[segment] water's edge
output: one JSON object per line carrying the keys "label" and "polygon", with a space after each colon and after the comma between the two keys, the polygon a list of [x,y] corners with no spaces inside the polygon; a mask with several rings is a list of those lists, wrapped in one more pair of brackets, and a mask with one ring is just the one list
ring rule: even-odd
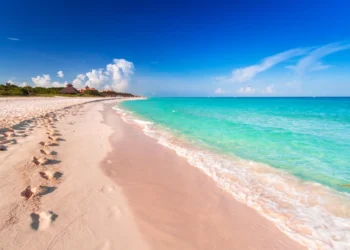
{"label": "water's edge", "polygon": [[350,249],[350,235],[348,231],[350,227],[350,196],[333,190],[319,184],[303,181],[285,172],[266,165],[238,158],[211,152],[204,148],[199,147],[177,137],[153,123],[146,120],[118,105],[113,109],[115,109],[125,122],[129,123],[138,124],[146,135],[156,139],[158,143],[173,150],[180,156],[186,158],[190,164],[200,169],[214,180],[218,186],[231,194],[236,200],[253,208],[266,218],[273,222],[281,231],[310,249]]}

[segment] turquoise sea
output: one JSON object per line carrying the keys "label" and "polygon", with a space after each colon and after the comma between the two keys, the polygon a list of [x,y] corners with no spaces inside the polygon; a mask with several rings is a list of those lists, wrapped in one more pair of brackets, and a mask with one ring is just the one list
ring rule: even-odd
{"label": "turquoise sea", "polygon": [[123,114],[124,120],[139,124],[146,134],[157,139],[159,143],[173,149],[182,157],[186,157],[191,164],[199,168],[212,177],[222,188],[231,193],[238,200],[252,207],[276,223],[280,229],[295,239],[312,248],[319,244],[328,249],[348,249],[350,238],[350,98],[150,98],[152,99],[122,102],[117,109]]}

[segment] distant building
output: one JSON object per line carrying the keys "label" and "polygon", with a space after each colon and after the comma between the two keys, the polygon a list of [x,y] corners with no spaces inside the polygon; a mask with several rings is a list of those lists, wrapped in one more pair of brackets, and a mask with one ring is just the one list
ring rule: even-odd
{"label": "distant building", "polygon": [[67,84],[67,85],[64,89],[59,92],[62,94],[79,94],[80,92],[76,89],[74,88],[72,84]]}

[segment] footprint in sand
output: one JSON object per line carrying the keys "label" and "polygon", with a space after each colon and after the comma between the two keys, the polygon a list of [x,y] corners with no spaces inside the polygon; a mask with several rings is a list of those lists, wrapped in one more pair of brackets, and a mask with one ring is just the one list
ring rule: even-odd
{"label": "footprint in sand", "polygon": [[17,135],[13,132],[6,132],[4,135],[5,137],[10,138],[14,137]]}
{"label": "footprint in sand", "polygon": [[51,150],[51,148],[47,146],[44,146],[44,148],[39,149],[40,153],[44,154],[45,155],[51,155],[55,154],[55,152]]}
{"label": "footprint in sand", "polygon": [[47,170],[43,172],[39,172],[40,176],[44,179],[49,180],[53,179],[54,175],[54,173],[52,171],[48,170]]}
{"label": "footprint in sand", "polygon": [[58,132],[60,131],[54,130],[49,131],[51,130],[49,130],[47,134],[50,136],[59,136],[62,135]]}
{"label": "footprint in sand", "polygon": [[15,139],[10,139],[2,141],[2,145],[5,144],[13,144],[11,145],[17,144],[17,140]]}
{"label": "footprint in sand", "polygon": [[46,142],[42,141],[38,143],[41,145],[44,146],[49,146],[49,142]]}
{"label": "footprint in sand", "polygon": [[57,146],[60,144],[53,142],[46,142],[43,141],[39,142],[40,145],[45,146]]}
{"label": "footprint in sand", "polygon": [[52,125],[50,124],[45,127],[50,130],[54,130],[56,127],[53,123]]}
{"label": "footprint in sand", "polygon": [[35,187],[27,186],[25,190],[21,192],[21,196],[25,197],[27,199],[31,198],[33,196],[37,193],[37,187]]}
{"label": "footprint in sand", "polygon": [[62,178],[63,174],[63,173],[56,171],[58,172],[53,173],[52,171],[48,170],[47,170],[43,172],[39,172],[40,176],[45,179],[48,180],[53,180],[51,179],[60,180]]}
{"label": "footprint in sand", "polygon": [[33,156],[32,161],[34,163],[37,165],[43,165],[47,163],[48,161],[49,160],[45,157],[39,157]]}
{"label": "footprint in sand", "polygon": [[24,131],[15,131],[15,135],[16,134],[20,137],[26,137],[29,135]]}
{"label": "footprint in sand", "polygon": [[50,226],[57,218],[59,216],[52,211],[44,211],[38,214],[34,213],[30,214],[31,220],[32,218],[31,228],[37,231],[41,231],[45,230],[50,227]]}
{"label": "footprint in sand", "polygon": [[49,139],[55,142],[61,141],[64,140],[56,136],[48,136],[48,140]]}

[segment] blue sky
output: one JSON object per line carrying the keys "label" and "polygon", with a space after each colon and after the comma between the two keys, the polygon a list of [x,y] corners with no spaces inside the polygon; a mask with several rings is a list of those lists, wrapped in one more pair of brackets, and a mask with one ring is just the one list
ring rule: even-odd
{"label": "blue sky", "polygon": [[301,96],[350,95],[350,1],[171,1],[109,1],[101,0],[97,2],[75,1],[4,1],[0,0],[2,12],[0,19],[0,82],[24,83],[35,86],[61,86],[70,81],[78,87],[87,85],[103,89],[114,89],[120,91],[130,91],[139,94],[161,96]]}

